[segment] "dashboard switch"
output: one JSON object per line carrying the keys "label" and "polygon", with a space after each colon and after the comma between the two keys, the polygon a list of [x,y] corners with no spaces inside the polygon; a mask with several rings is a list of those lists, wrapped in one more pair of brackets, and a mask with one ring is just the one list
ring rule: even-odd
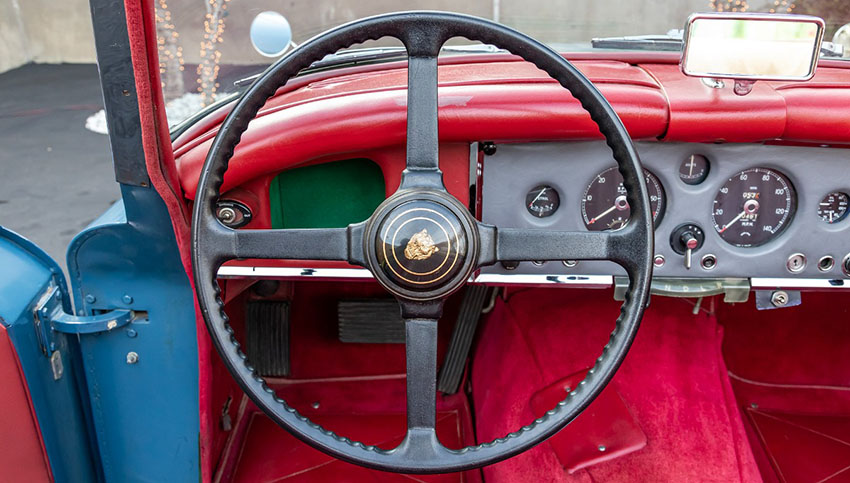
{"label": "dashboard switch", "polygon": [[701,227],[693,223],[685,223],[677,227],[671,234],[670,240],[671,246],[676,253],[684,256],[684,264],[686,269],[690,269],[692,264],[692,256],[694,252],[701,248],[704,242],[705,238],[704,232]]}

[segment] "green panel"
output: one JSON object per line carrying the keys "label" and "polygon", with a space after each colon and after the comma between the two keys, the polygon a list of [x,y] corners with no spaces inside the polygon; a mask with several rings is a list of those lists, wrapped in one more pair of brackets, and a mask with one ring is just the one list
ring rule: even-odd
{"label": "green panel", "polygon": [[385,181],[380,167],[369,159],[353,159],[297,168],[282,172],[272,182],[270,188],[271,222],[273,228],[326,228],[341,227],[366,220],[385,198]]}

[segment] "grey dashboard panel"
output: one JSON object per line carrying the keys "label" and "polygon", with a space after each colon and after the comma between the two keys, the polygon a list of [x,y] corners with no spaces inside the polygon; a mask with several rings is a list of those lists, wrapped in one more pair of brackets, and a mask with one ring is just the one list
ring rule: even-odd
{"label": "grey dashboard panel", "polygon": [[[830,225],[817,216],[818,204],[824,195],[833,191],[850,192],[850,150],[828,148],[776,146],[756,144],[712,144],[637,142],[636,146],[644,167],[656,175],[663,185],[667,199],[665,214],[656,228],[656,252],[665,258],[664,266],[655,268],[655,277],[688,278],[787,278],[837,280],[849,280],[842,272],[841,262],[850,252],[850,217]],[[615,165],[609,147],[602,141],[584,142],[515,144],[499,144],[495,153],[483,157],[482,186],[482,221],[501,227],[534,228],[581,231],[586,230],[581,214],[581,201],[587,186],[598,173]],[[736,247],[721,239],[713,226],[712,207],[715,196],[722,185],[737,172],[754,167],[764,167],[778,170],[789,178],[797,194],[797,210],[789,225],[779,236],[762,246],[746,248]],[[482,274],[597,275],[624,275],[625,271],[612,262],[583,261],[571,269],[558,262],[548,262],[540,266],[525,261],[513,270],[507,270],[499,264],[482,269]],[[673,251],[670,244],[671,231],[685,222],[697,223],[706,234],[704,245],[694,253],[694,264],[689,270],[684,267],[684,257]],[[560,193],[560,208],[549,218],[535,218],[525,209],[525,196],[530,189],[543,184],[551,185]],[[705,155],[710,161],[710,171],[705,181],[698,185],[687,185],[677,177],[680,163],[693,154]],[[785,267],[788,257],[797,253],[805,254],[807,261],[805,269],[793,274]],[[698,262],[705,254],[713,254],[718,259],[715,268],[706,271]],[[817,261],[827,255],[834,257],[836,266],[825,272],[819,271]]]}

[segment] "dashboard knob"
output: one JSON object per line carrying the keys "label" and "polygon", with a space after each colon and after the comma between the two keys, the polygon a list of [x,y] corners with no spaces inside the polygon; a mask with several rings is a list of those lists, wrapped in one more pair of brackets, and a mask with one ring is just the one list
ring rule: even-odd
{"label": "dashboard knob", "polygon": [[670,240],[671,246],[676,253],[684,256],[684,267],[689,270],[692,264],[692,254],[703,245],[705,238],[704,231],[697,225],[693,223],[686,223],[678,226],[672,233]]}

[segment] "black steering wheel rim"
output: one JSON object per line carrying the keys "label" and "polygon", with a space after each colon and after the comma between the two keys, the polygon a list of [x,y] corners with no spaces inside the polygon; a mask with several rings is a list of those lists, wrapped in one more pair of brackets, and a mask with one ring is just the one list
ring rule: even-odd
{"label": "black steering wheel rim", "polygon": [[[209,151],[198,186],[193,215],[191,243],[194,279],[199,306],[214,344],[232,376],[256,405],[278,424],[306,443],[340,459],[371,468],[408,473],[433,473],[465,470],[494,463],[529,449],[562,429],[589,405],[611,379],[624,358],[635,335],[649,296],[654,239],[648,197],[638,156],[626,130],[616,113],[591,82],[557,52],[525,35],[500,24],[470,16],[440,12],[407,12],[370,17],[332,29],[306,42],[268,68],[242,96],[223,123]],[[436,325],[426,323],[439,316],[440,308],[427,301],[400,298],[407,323],[408,351],[408,435],[399,447],[387,450],[353,441],[318,426],[281,400],[256,372],[241,349],[228,322],[216,277],[217,270],[226,259],[259,257],[270,244],[243,242],[215,219],[215,207],[227,165],[244,131],[268,98],[297,73],[328,54],[349,46],[387,36],[401,39],[408,51],[411,72],[416,58],[433,60],[433,102],[419,103],[411,93],[408,104],[408,165],[399,191],[386,202],[416,199],[417,193],[444,190],[440,171],[411,155],[411,134],[415,116],[433,117],[431,146],[436,142],[436,57],[445,40],[457,36],[498,46],[536,65],[569,90],[595,121],[611,150],[623,177],[631,210],[631,223],[615,235],[599,239],[589,235],[572,239],[589,253],[589,259],[613,259],[625,268],[631,281],[613,333],[587,377],[560,404],[527,426],[496,440],[458,450],[448,450],[438,442],[434,430],[409,415],[419,402],[411,400],[411,364],[434,365],[434,357],[423,357],[410,342],[429,340],[435,355]],[[505,240],[515,240],[530,249],[560,244],[557,232],[552,238],[532,239],[528,233],[478,224],[478,267],[511,258],[514,252]],[[364,239],[365,225],[351,226],[346,230],[325,232],[346,241],[343,247],[318,254],[300,246],[316,240],[308,230],[284,230],[307,238],[295,244],[294,252],[278,258],[345,259],[377,270],[362,253],[369,250],[369,243],[354,243],[353,239]],[[442,298],[458,288],[462,282],[446,288]],[[594,249],[601,241],[606,246]]]}

